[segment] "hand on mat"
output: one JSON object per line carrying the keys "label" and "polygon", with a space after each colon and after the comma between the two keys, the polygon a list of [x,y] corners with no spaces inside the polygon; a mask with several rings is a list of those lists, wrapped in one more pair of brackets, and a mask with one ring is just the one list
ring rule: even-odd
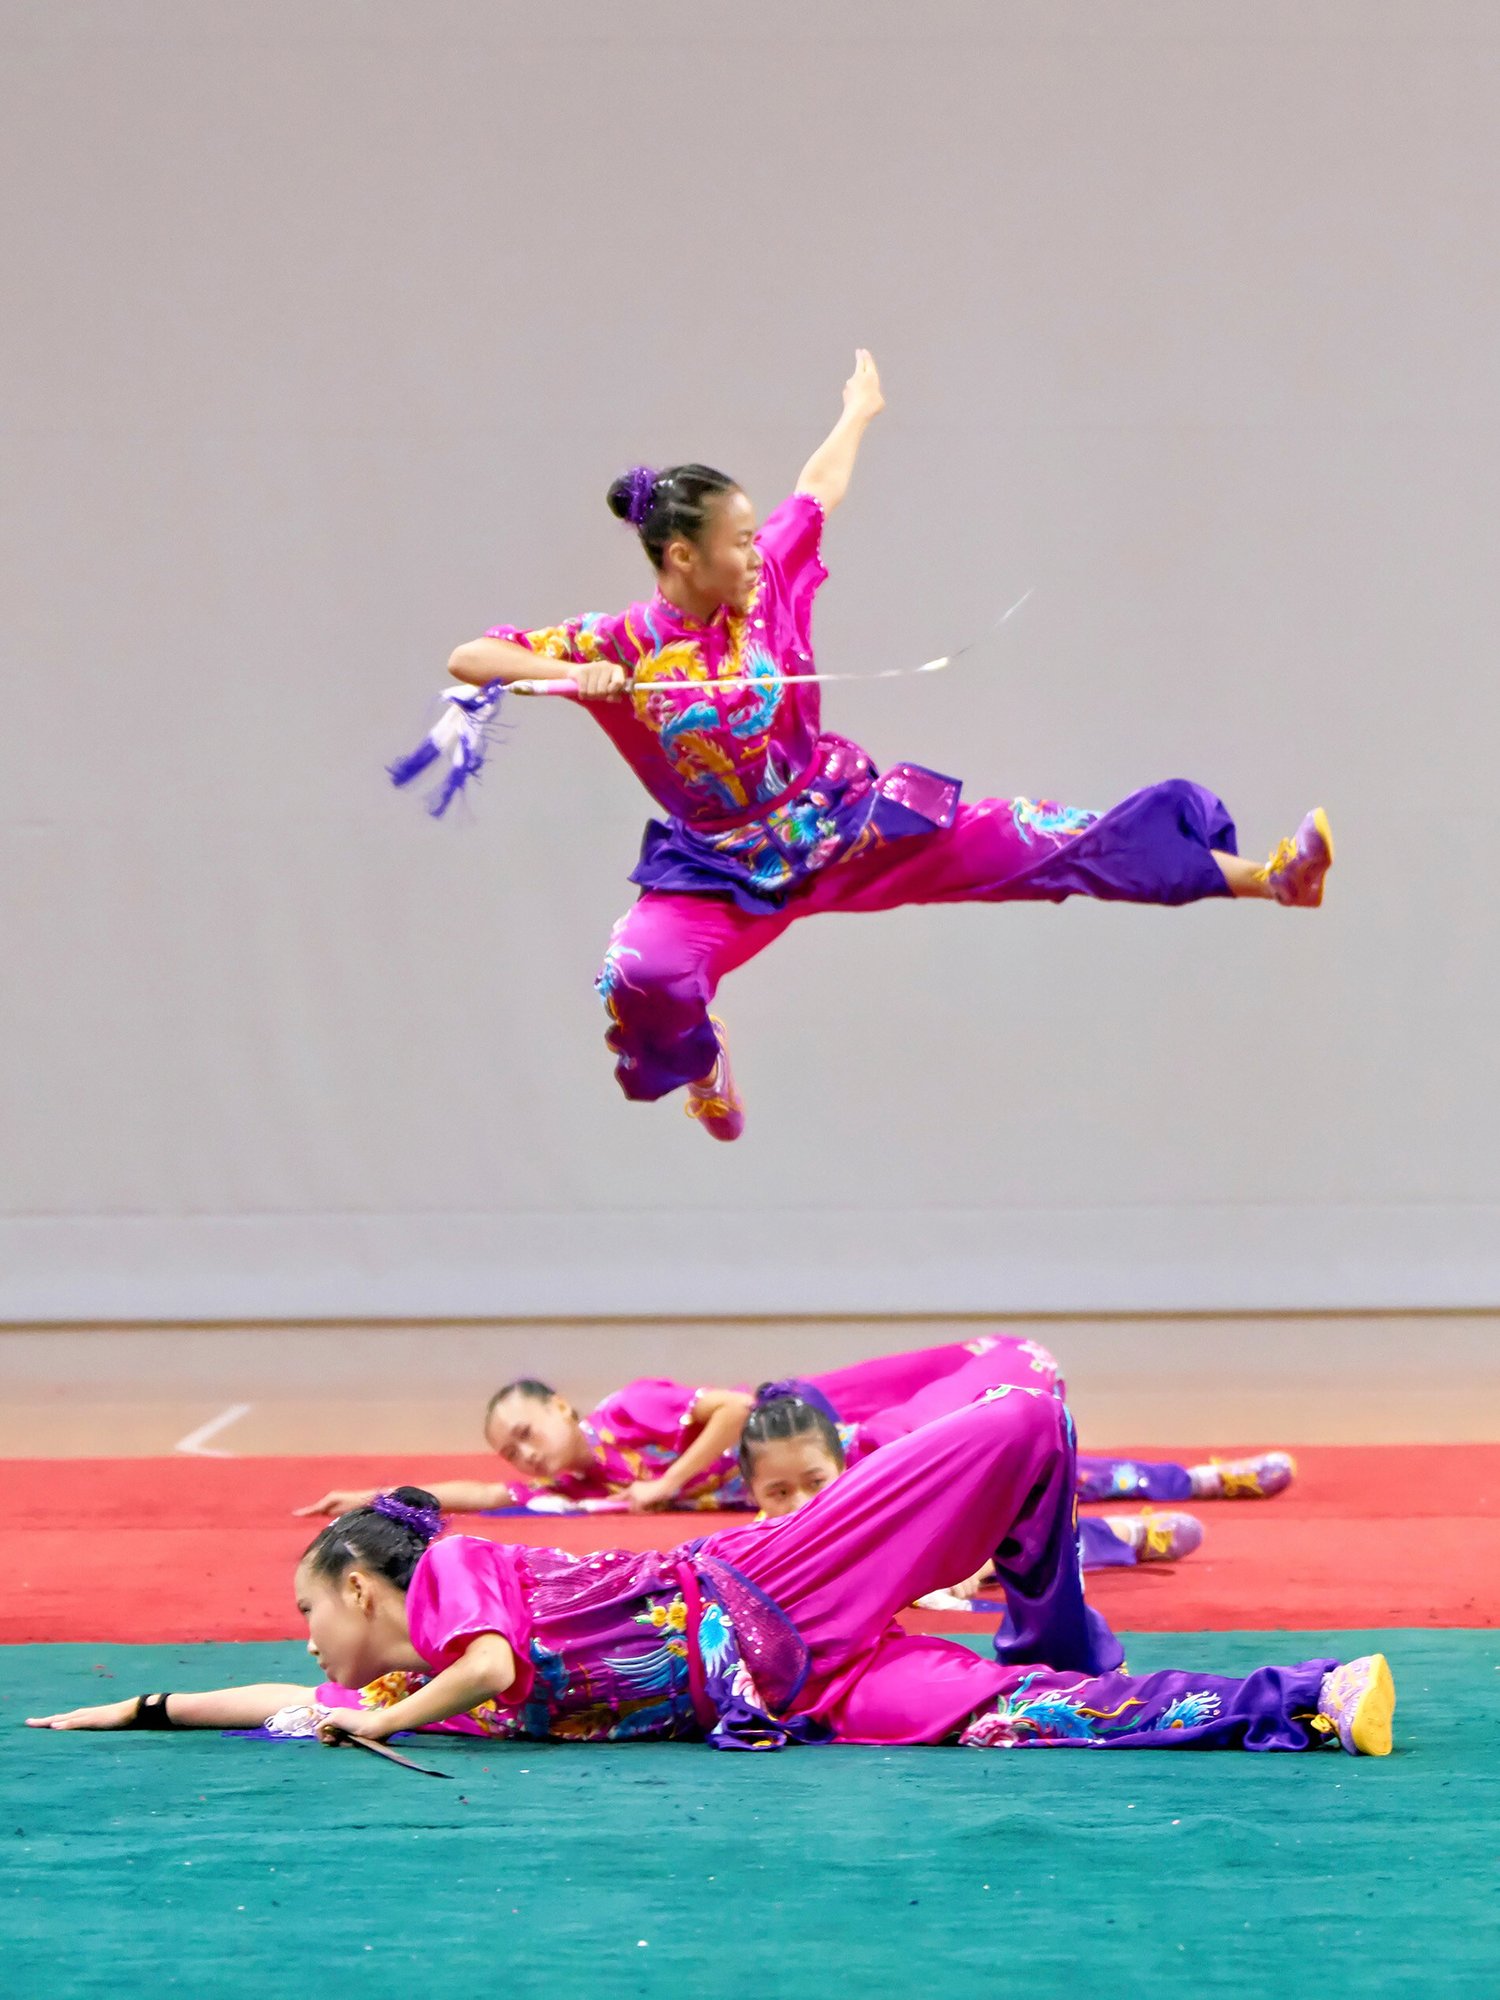
{"label": "hand on mat", "polygon": [[64,1730],[109,1730],[125,1728],[133,1721],[139,1697],[132,1696],[121,1701],[95,1706],[81,1707],[47,1716],[27,1719],[27,1726]]}
{"label": "hand on mat", "polygon": [[631,1512],[652,1511],[668,1507],[676,1497],[674,1489],[663,1479],[636,1481],[622,1491],[621,1497]]}
{"label": "hand on mat", "polygon": [[625,670],[618,662],[597,661],[575,665],[569,677],[573,680],[582,699],[614,699],[624,691],[628,680]]}
{"label": "hand on mat", "polygon": [[294,1516],[326,1516],[335,1517],[369,1504],[379,1489],[329,1491],[318,1502],[292,1509]]}
{"label": "hand on mat", "polygon": [[380,1742],[386,1734],[384,1714],[379,1710],[340,1708],[327,1713],[317,1726],[318,1741],[324,1745],[335,1746],[354,1737]]}

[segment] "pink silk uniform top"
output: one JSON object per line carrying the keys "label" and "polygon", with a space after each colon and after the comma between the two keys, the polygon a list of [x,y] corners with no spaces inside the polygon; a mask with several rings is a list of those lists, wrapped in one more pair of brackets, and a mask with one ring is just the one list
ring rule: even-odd
{"label": "pink silk uniform top", "polygon": [[959,782],[910,764],[894,766],[882,778],[860,746],[821,729],[820,686],[790,677],[813,673],[812,603],[827,574],[818,552],[824,512],[815,498],[796,493],[767,516],[755,537],[763,565],[752,601],[742,613],[724,607],[705,625],[676,608],[659,593],[617,614],[590,614],[534,631],[496,625],[489,633],[561,662],[618,662],[632,677],[624,698],[583,704],[670,819],[649,824],[634,880],[641,887],[728,895],[752,911],[763,909],[820,868],[896,836],[951,825],[960,792]]}
{"label": "pink silk uniform top", "polygon": [[417,1563],[406,1598],[409,1636],[427,1672],[394,1671],[356,1691],[325,1682],[316,1697],[327,1706],[373,1708],[391,1705],[461,1659],[474,1638],[493,1633],[506,1640],[515,1655],[516,1677],[503,1694],[431,1727],[463,1734],[598,1741],[661,1737],[707,1738],[716,1748],[761,1749],[827,1737],[827,1729],[809,1718],[783,1717],[807,1677],[808,1649],[788,1617],[733,1567],[692,1544],[673,1551],[598,1551],[588,1555],[502,1544],[456,1534],[434,1541]]}
{"label": "pink silk uniform top", "polygon": [[[575,1501],[610,1497],[637,1481],[657,1478],[680,1457],[702,1428],[691,1417],[701,1390],[661,1377],[633,1381],[604,1399],[589,1416],[580,1419],[580,1427],[594,1450],[595,1465],[584,1472],[564,1472],[545,1484],[511,1482],[513,1503],[523,1506],[540,1493],[553,1492]],[[689,1481],[672,1504],[681,1508],[749,1505],[748,1496],[734,1454],[724,1454]]]}

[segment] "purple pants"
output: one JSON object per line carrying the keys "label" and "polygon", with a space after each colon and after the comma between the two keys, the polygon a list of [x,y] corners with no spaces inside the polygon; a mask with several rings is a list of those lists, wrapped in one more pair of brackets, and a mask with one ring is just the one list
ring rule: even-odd
{"label": "purple pants", "polygon": [[[876,1744],[935,1743],[965,1734],[970,1741],[1112,1742],[1139,1747],[1221,1742],[1252,1748],[1302,1748],[1312,1740],[1301,1718],[1315,1712],[1318,1683],[1329,1662],[1262,1670],[1242,1681],[1191,1674],[1158,1674],[1136,1682],[1118,1671],[1123,1651],[1106,1623],[1084,1605],[1073,1524],[1075,1475],[1071,1420],[1064,1405],[1046,1391],[1008,1389],[894,1441],[857,1464],[796,1513],[766,1524],[723,1529],[701,1543],[704,1552],[734,1564],[790,1616],[810,1648],[812,1670],[795,1708],[830,1725],[839,1741]],[[894,1615],[916,1597],[976,1569],[992,1556],[1004,1587],[1010,1618],[990,1660],[946,1639],[905,1634]]]}
{"label": "purple pants", "polygon": [[1187,1467],[1171,1462],[1146,1462],[1100,1458],[1080,1455],[1078,1462],[1078,1495],[1084,1501],[1119,1501],[1123,1500],[1178,1501],[1192,1497],[1191,1479]]}
{"label": "purple pants", "polygon": [[612,1021],[605,1040],[617,1057],[616,1076],[627,1098],[652,1101],[713,1071],[719,1046],[707,1010],[723,977],[773,943],[795,920],[817,914],[875,912],[913,904],[953,902],[1060,901],[1077,893],[1097,899],[1175,905],[1230,893],[1212,852],[1236,852],[1234,823],[1217,797],[1189,780],[1171,780],[1134,794],[1081,831],[1066,826],[1067,815],[1042,814],[1025,800],[989,799],[959,806],[951,827],[884,843],[832,864],[753,914],[727,896],[647,890],[615,928],[597,984]]}

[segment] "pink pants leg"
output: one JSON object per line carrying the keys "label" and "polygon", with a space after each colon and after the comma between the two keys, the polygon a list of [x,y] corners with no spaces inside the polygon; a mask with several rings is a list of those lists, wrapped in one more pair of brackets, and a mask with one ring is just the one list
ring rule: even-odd
{"label": "pink pants leg", "polygon": [[960,1366],[924,1384],[902,1402],[894,1403],[858,1425],[859,1451],[879,1448],[981,1398],[989,1389],[1006,1386],[1041,1389],[1066,1400],[1056,1360],[1035,1342],[991,1336],[978,1352],[965,1351]]}
{"label": "pink pants leg", "polygon": [[750,916],[726,897],[648,892],[617,922],[596,985],[611,1020],[605,1043],[617,1055],[616,1076],[624,1095],[634,1100],[651,1101],[710,1073],[719,1048],[708,1011],[721,978],[779,937],[793,919],[787,911]]}
{"label": "pink pants leg", "polygon": [[[912,1642],[892,1627],[893,1616],[917,1596],[970,1573],[993,1556],[1006,1594],[1012,1630],[998,1649],[1007,1664],[1025,1660],[1097,1673],[1119,1663],[1123,1652],[1105,1622],[1084,1605],[1074,1526],[1072,1427],[1065,1406],[1049,1393],[1011,1388],[893,1442],[855,1466],[797,1513],[772,1523],[723,1530],[707,1538],[704,1551],[734,1564],[790,1615],[811,1650],[811,1672],[797,1708],[841,1727],[841,1717],[884,1715],[887,1733],[863,1740],[935,1741],[1005,1682],[996,1665],[945,1642]],[[872,1670],[878,1672],[864,1711],[858,1711],[855,1689]]]}
{"label": "pink pants leg", "polygon": [[[986,1335],[972,1340],[885,1356],[806,1378],[829,1399],[842,1423],[863,1424],[909,1403],[911,1399],[969,1366],[979,1356],[1026,1345],[1004,1335]],[[1024,1360],[1014,1371],[983,1382],[980,1387],[992,1386],[1003,1380],[1027,1386],[1045,1386],[1047,1378],[1041,1373],[1026,1374]],[[973,1400],[977,1391],[959,1396],[916,1421],[923,1421]],[[891,1435],[916,1427],[914,1422]]]}
{"label": "pink pants leg", "polygon": [[789,894],[782,906],[751,915],[726,896],[647,891],[616,926],[597,984],[612,1019],[606,1041],[618,1058],[616,1075],[630,1098],[653,1100],[710,1072],[718,1049],[706,1012],[721,978],[778,938],[792,921],[815,914],[876,912],[910,904],[963,901],[1062,900],[1070,895],[1172,905],[1228,892],[1211,850],[1235,851],[1234,828],[1218,799],[1189,781],[1175,780],[1135,794],[1098,820],[1016,800],[987,799],[960,806],[949,828],[887,843],[827,867]]}

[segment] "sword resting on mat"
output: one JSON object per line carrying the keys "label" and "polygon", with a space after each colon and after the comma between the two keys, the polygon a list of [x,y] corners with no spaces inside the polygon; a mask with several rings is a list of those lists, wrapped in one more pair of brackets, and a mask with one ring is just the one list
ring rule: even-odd
{"label": "sword resting on mat", "polygon": [[356,1736],[347,1736],[344,1740],[358,1747],[374,1753],[415,1772],[441,1779],[451,1779],[454,1774],[420,1765],[384,1743]]}

